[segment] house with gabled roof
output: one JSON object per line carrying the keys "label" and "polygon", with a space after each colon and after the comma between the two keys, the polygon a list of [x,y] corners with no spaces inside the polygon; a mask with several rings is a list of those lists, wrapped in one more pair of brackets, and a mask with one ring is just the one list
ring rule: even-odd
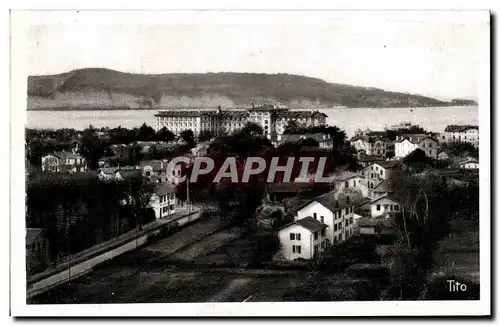
{"label": "house with gabled roof", "polygon": [[71,173],[80,172],[86,172],[88,167],[85,158],[81,155],[70,152],[63,151],[61,152],[57,152],[51,153],[46,155],[41,158],[41,163],[42,171],[55,172],[67,172]]}
{"label": "house with gabled roof", "polygon": [[396,140],[395,145],[395,158],[403,158],[405,157],[417,149],[421,149],[428,156],[437,159],[439,150],[439,143],[437,139],[427,135],[423,134],[417,134],[419,135],[402,136]]}
{"label": "house with gabled roof", "polygon": [[441,136],[443,141],[450,142],[464,142],[469,143],[476,147],[479,147],[479,127],[476,125],[448,125],[445,129]]}
{"label": "house with gabled roof", "polygon": [[284,258],[288,260],[303,259],[312,259],[317,254],[325,250],[327,246],[326,230],[328,226],[325,224],[310,216],[297,220],[280,228],[278,232],[278,236],[281,244],[281,253]]}
{"label": "house with gabled roof", "polygon": [[402,209],[401,205],[392,195],[388,194],[384,194],[383,196],[374,199],[368,204],[370,205],[371,217],[373,218],[386,215],[387,214],[399,213]]}
{"label": "house with gabled roof", "polygon": [[328,241],[328,245],[342,242],[353,235],[353,206],[348,196],[337,194],[331,192],[315,198],[307,202],[297,209],[296,221],[309,216],[318,221],[327,225],[326,237]]}

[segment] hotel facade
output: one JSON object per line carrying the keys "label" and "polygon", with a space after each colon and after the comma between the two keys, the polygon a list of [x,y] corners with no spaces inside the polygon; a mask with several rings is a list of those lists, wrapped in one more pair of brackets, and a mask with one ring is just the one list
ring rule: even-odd
{"label": "hotel facade", "polygon": [[209,131],[217,135],[229,133],[242,128],[249,122],[255,123],[261,126],[267,138],[272,139],[276,139],[278,135],[282,135],[289,121],[296,121],[299,125],[308,126],[318,126],[326,124],[326,114],[314,110],[306,111],[294,111],[275,105],[267,105],[263,106],[255,106],[245,109],[231,109],[223,110],[219,108],[216,110],[204,110],[178,109],[158,112],[155,116],[155,121],[154,126],[157,131],[164,127],[176,134],[188,129],[192,130],[195,135],[199,135],[203,131]]}

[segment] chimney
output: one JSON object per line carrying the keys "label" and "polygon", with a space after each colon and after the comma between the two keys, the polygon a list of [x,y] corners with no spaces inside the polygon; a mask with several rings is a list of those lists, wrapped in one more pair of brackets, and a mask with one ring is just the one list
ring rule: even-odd
{"label": "chimney", "polygon": [[252,102],[251,105],[252,108],[256,107],[255,106],[254,102]]}

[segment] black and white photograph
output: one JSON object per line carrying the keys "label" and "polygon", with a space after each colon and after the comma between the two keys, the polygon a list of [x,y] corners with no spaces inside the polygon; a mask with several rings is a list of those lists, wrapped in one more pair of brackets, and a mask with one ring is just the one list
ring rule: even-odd
{"label": "black and white photograph", "polygon": [[67,316],[312,316],[489,315],[491,295],[490,254],[490,11],[355,11],[93,10],[15,10],[11,12],[11,180],[11,286],[13,311],[20,316],[62,315]]}

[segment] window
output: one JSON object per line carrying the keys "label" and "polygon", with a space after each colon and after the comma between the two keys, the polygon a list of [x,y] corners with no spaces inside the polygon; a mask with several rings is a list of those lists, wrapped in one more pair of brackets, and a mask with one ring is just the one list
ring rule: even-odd
{"label": "window", "polygon": [[174,210],[174,204],[171,204],[170,206],[170,210]]}
{"label": "window", "polygon": [[324,216],[321,216],[320,219],[321,223],[324,223]]}
{"label": "window", "polygon": [[317,213],[313,213],[314,220],[315,219],[317,219]]}
{"label": "window", "polygon": [[342,241],[342,234],[339,234],[338,240],[339,242]]}
{"label": "window", "polygon": [[343,228],[342,227],[342,222],[337,223],[339,224],[339,229]]}
{"label": "window", "polygon": [[371,174],[371,178],[374,178],[374,174],[372,172]]}
{"label": "window", "polygon": [[321,236],[324,237],[325,235],[325,231],[324,227],[321,231]]}
{"label": "window", "polygon": [[314,253],[318,252],[319,248],[320,247],[316,244],[315,246],[314,244]]}
{"label": "window", "polygon": [[294,233],[290,233],[290,240],[295,240],[295,234]]}
{"label": "window", "polygon": [[296,233],[296,240],[299,241],[301,240],[301,234],[300,233]]}
{"label": "window", "polygon": [[395,205],[395,210],[398,211],[399,211],[399,205]]}
{"label": "window", "polygon": [[319,235],[318,232],[314,232],[314,240],[318,240]]}
{"label": "window", "polygon": [[356,187],[356,181],[354,179],[353,184],[353,186]]}
{"label": "window", "polygon": [[379,211],[381,210],[381,205],[379,204],[376,205],[376,210]]}
{"label": "window", "polygon": [[353,217],[350,217],[350,224],[353,224]]}
{"label": "window", "polygon": [[297,253],[300,254],[301,254],[301,246],[295,246],[296,250]]}
{"label": "window", "polygon": [[345,238],[347,239],[349,237],[349,233],[347,230],[345,233]]}
{"label": "window", "polygon": [[338,227],[338,226],[336,223],[334,226],[334,231],[337,231]]}
{"label": "window", "polygon": [[381,169],[380,173],[381,177],[384,173],[382,172],[385,172]]}

